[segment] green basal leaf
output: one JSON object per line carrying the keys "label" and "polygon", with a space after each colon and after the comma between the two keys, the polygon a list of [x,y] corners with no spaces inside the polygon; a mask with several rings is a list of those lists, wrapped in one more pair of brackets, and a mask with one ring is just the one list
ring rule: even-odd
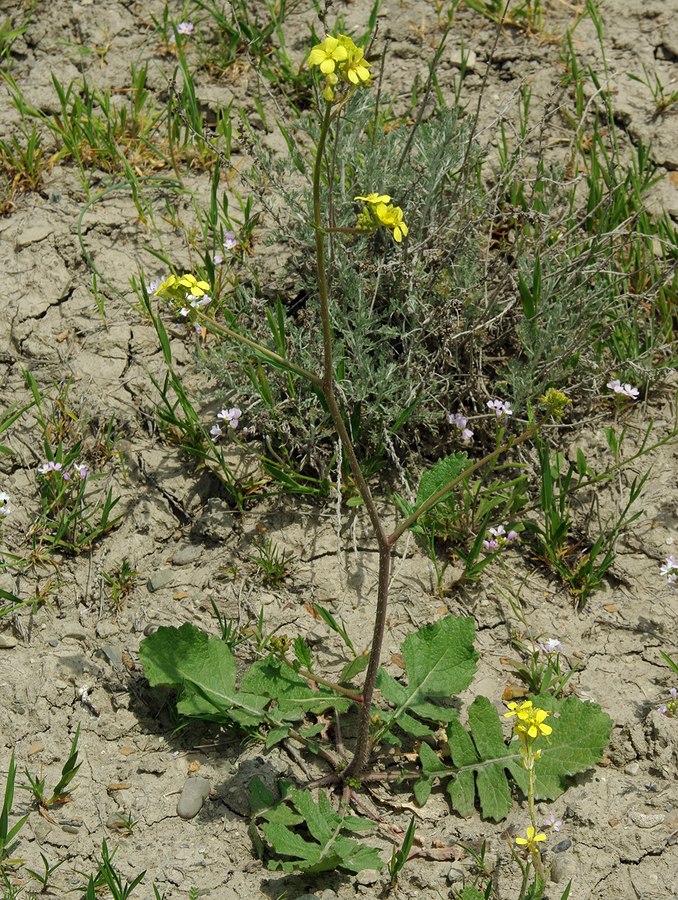
{"label": "green basal leaf", "polygon": [[471,682],[475,673],[478,655],[473,648],[474,623],[471,618],[449,616],[405,638],[401,651],[406,667],[407,685],[403,686],[382,669],[378,671],[377,686],[385,698],[397,707],[392,714],[383,716],[390,726],[396,724],[404,730],[418,737],[430,734],[430,728],[416,722],[413,716],[432,722],[445,723],[454,720],[457,715],[456,710],[430,701],[435,700],[446,700],[465,689]]}
{"label": "green basal leaf", "polygon": [[[452,766],[446,766],[426,743],[421,745],[420,754],[423,776],[414,789],[418,801],[427,798],[434,780],[449,778],[447,790],[453,808],[464,817],[472,814],[477,796],[483,816],[496,821],[506,817],[511,807],[511,793],[507,772],[523,791],[527,792],[527,774],[522,765],[519,742],[516,738],[507,747],[499,714],[488,698],[478,697],[469,707],[467,731],[456,718],[448,723],[447,734]],[[565,791],[567,777],[588,770],[600,760],[610,735],[612,721],[598,706],[572,697],[560,702],[550,695],[533,699],[535,707],[549,710],[552,734],[540,741],[541,757],[536,764],[537,783],[536,792],[539,799],[554,799]]]}
{"label": "green basal leaf", "polygon": [[[533,698],[534,705],[556,714],[547,721],[553,728],[552,734],[541,743],[542,755],[536,766],[536,795],[538,799],[554,799],[561,795],[566,788],[567,777],[583,772],[599,762],[608,743],[613,721],[595,704],[581,701],[576,696],[559,701],[549,695]],[[514,763],[508,768],[523,792],[527,789],[526,773],[520,765]]]}
{"label": "green basal leaf", "polygon": [[334,694],[324,687],[314,691],[306,681],[278,658],[270,656],[266,659],[255,662],[245,674],[242,680],[241,689],[256,695],[263,695],[272,701],[270,712],[272,718],[293,721],[300,720],[307,713],[319,714],[331,708],[343,712],[350,707],[351,701],[345,697]]}
{"label": "green basal leaf", "polygon": [[[333,809],[327,795],[321,791],[317,803],[309,791],[290,790],[284,801],[269,809],[260,809],[259,815],[264,819],[261,829],[274,854],[291,858],[287,860],[271,859],[268,864],[270,869],[281,869],[286,872],[301,871],[312,874],[339,869],[354,873],[367,869],[381,869],[383,865],[376,848],[368,847],[342,834],[342,832],[360,832],[372,829],[375,824],[367,820],[348,815],[342,816]],[[290,821],[289,803],[294,807],[294,820]],[[257,787],[257,797],[261,790]]]}
{"label": "green basal leaf", "polygon": [[268,697],[235,690],[236,664],[234,656],[225,642],[216,637],[211,636],[187,622],[179,628],[163,626],[140,643],[140,658],[151,686],[164,685],[178,688],[181,695],[176,707],[183,715],[223,722],[229,720],[243,726],[255,726],[264,720]]}

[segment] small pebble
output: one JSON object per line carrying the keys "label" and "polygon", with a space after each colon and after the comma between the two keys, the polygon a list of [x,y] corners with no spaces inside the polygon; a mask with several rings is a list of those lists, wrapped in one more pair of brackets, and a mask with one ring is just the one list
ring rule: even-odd
{"label": "small pebble", "polygon": [[624,768],[624,773],[633,776],[637,775],[640,770],[640,764],[634,761],[627,764]]}
{"label": "small pebble", "polygon": [[168,570],[160,570],[147,580],[147,588],[150,592],[154,592],[168,585],[172,580],[174,576],[172,572]]}
{"label": "small pebble", "polygon": [[570,838],[565,838],[557,843],[552,849],[552,852],[557,853],[561,853],[571,848],[572,842]]}
{"label": "small pebble", "polygon": [[106,659],[114,668],[122,668],[122,648],[120,647],[109,645],[104,645],[95,651],[94,655],[98,658]]}
{"label": "small pebble", "polygon": [[447,881],[451,884],[462,881],[465,877],[465,872],[463,868],[457,865],[452,865],[447,873]]}
{"label": "small pebble", "polygon": [[198,560],[202,553],[202,547],[198,545],[188,545],[181,548],[174,553],[172,557],[172,563],[177,566],[183,566],[189,564]]}
{"label": "small pebble", "polygon": [[6,634],[0,634],[0,649],[14,649],[17,645],[17,640],[10,635]]}
{"label": "small pebble", "polygon": [[144,636],[149,636],[153,634],[158,630],[159,626],[155,623],[148,623],[143,630]]}
{"label": "small pebble", "polygon": [[185,780],[177,806],[177,815],[186,820],[192,819],[199,812],[208,796],[210,791],[210,784],[207,778],[199,776],[191,776]]}

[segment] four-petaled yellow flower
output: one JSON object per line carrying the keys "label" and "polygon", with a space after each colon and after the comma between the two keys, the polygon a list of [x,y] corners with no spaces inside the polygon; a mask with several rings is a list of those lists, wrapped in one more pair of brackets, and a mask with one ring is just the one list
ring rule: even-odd
{"label": "four-petaled yellow flower", "polygon": [[196,297],[204,296],[210,289],[209,283],[198,279],[189,272],[181,276],[171,275],[161,284],[156,293],[158,296],[169,295],[179,292],[185,294],[190,294]]}
{"label": "four-petaled yellow flower", "polygon": [[348,58],[342,72],[350,82],[355,85],[368,82],[370,78],[369,65],[371,64],[365,59],[363,50],[355,45],[351,40],[347,38],[352,46],[348,48]]}
{"label": "four-petaled yellow flower", "polygon": [[551,735],[553,728],[545,723],[549,712],[533,706],[532,701],[526,701],[519,705],[513,702],[507,704],[509,711],[504,714],[505,719],[516,715],[515,731],[522,740],[535,739],[541,735]]}
{"label": "four-petaled yellow flower", "polygon": [[347,48],[340,40],[332,36],[327,36],[323,42],[313,47],[308,58],[308,64],[311,66],[319,66],[321,71],[325,75],[334,73],[337,63],[347,60],[349,55]]}
{"label": "four-petaled yellow flower", "polygon": [[390,202],[391,198],[389,195],[382,195],[374,192],[364,196],[358,195],[353,199],[364,201],[368,203],[375,204],[385,203],[386,204]]}
{"label": "four-petaled yellow flower", "polygon": [[547,837],[545,833],[536,833],[535,828],[531,826],[526,828],[526,837],[517,837],[515,840],[517,845],[525,846],[528,851],[533,852],[539,852],[538,843],[546,841]]}
{"label": "four-petaled yellow flower", "polygon": [[509,711],[504,714],[504,718],[509,718],[515,715],[522,719],[528,714],[528,711],[533,707],[532,701],[526,701],[521,704],[514,702],[510,702],[506,705]]}
{"label": "four-petaled yellow flower", "polygon": [[403,219],[403,212],[401,208],[383,203],[378,203],[375,208],[375,212],[378,219],[381,224],[390,229],[396,242],[400,243],[404,236],[407,236],[409,229]]}
{"label": "four-petaled yellow flower", "polygon": [[548,716],[547,711],[537,708],[532,708],[524,717],[519,715],[519,720],[516,724],[516,730],[521,737],[524,736],[534,739],[541,735],[550,735],[553,730],[551,726],[544,724],[545,720]]}

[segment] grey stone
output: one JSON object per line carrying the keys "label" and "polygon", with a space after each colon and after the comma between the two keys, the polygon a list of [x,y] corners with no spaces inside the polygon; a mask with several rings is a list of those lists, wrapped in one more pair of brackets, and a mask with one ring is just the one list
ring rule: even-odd
{"label": "grey stone", "polygon": [[99,658],[105,659],[115,668],[122,668],[122,649],[123,648],[111,645],[104,645],[95,651],[95,656]]}
{"label": "grey stone", "polygon": [[447,880],[451,885],[458,882],[463,881],[465,875],[465,871],[461,866],[457,865],[452,865],[447,873]]}
{"label": "grey stone", "polygon": [[628,763],[624,768],[624,773],[633,776],[637,775],[640,770],[640,764],[634,761]]}
{"label": "grey stone", "polygon": [[159,626],[155,623],[148,623],[143,630],[144,636],[149,636],[153,634],[158,630]]}
{"label": "grey stone", "polygon": [[201,546],[194,544],[190,544],[181,548],[174,553],[172,557],[172,565],[181,566],[187,565],[198,560],[202,554],[203,550]]}
{"label": "grey stone", "polygon": [[576,872],[576,863],[572,856],[566,855],[558,855],[553,861],[551,866],[550,877],[551,881],[557,883],[563,883],[574,879]]}
{"label": "grey stone", "polygon": [[177,806],[177,815],[182,818],[188,820],[193,818],[199,812],[208,796],[210,791],[210,784],[208,779],[198,776],[189,776],[185,782]]}
{"label": "grey stone", "polygon": [[552,852],[557,853],[561,853],[571,848],[572,842],[570,838],[565,838],[557,843],[552,849]]}
{"label": "grey stone", "polygon": [[[305,893],[297,896],[295,900],[321,900],[316,894]],[[332,892],[333,896],[336,897],[336,893]]]}
{"label": "grey stone", "polygon": [[0,635],[0,649],[14,649],[17,645],[17,640],[12,636],[8,634],[4,633]]}
{"label": "grey stone", "polygon": [[150,592],[155,592],[165,587],[170,584],[174,577],[172,572],[168,570],[160,570],[147,580],[147,587]]}

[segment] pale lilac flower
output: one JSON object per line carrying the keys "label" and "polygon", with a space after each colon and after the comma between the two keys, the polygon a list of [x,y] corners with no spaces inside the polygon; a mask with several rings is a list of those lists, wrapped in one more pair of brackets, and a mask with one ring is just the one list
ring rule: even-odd
{"label": "pale lilac flower", "polygon": [[490,534],[494,536],[492,537],[499,538],[505,536],[505,527],[502,525],[495,527],[490,527],[489,530]]}
{"label": "pale lilac flower", "polygon": [[90,473],[89,468],[83,463],[75,462],[72,468],[79,479],[82,480],[86,479]]}
{"label": "pale lilac flower", "polygon": [[664,563],[660,568],[660,574],[663,576],[667,576],[671,574],[674,570],[678,571],[678,560],[675,555],[670,555],[665,559]]}
{"label": "pale lilac flower", "polygon": [[678,586],[678,573],[672,573],[668,575],[667,582],[669,587],[674,587],[674,588]]}
{"label": "pale lilac flower", "polygon": [[178,311],[178,315],[179,315],[183,317],[187,317],[189,315],[190,311],[187,307],[183,307]]}
{"label": "pale lilac flower", "polygon": [[463,443],[469,443],[472,439],[474,431],[466,427],[468,420],[462,413],[448,414],[448,422],[460,431],[460,437]]}
{"label": "pale lilac flower", "polygon": [[180,22],[177,26],[177,32],[182,35],[189,36],[193,33],[195,28],[194,24],[188,21]]}
{"label": "pale lilac flower", "polygon": [[227,251],[237,248],[238,242],[235,233],[232,231],[227,231],[224,237],[224,241],[223,246]]}
{"label": "pale lilac flower", "polygon": [[539,642],[538,647],[541,652],[547,655],[554,653],[558,653],[562,652],[564,648],[562,643],[557,638],[550,638],[540,643]]}
{"label": "pale lilac flower", "polygon": [[210,430],[210,435],[215,442],[221,437],[223,433],[221,428],[215,424]]}
{"label": "pale lilac flower", "polygon": [[552,829],[555,832],[559,832],[562,825],[562,821],[556,819],[555,815],[551,814],[544,822],[544,827]]}
{"label": "pale lilac flower", "polygon": [[519,537],[518,533],[514,530],[510,530],[507,535],[506,537],[507,541],[511,542],[517,540]]}
{"label": "pale lilac flower", "polygon": [[149,296],[154,296],[162,283],[163,279],[161,276],[150,279],[147,285],[147,292]]}
{"label": "pale lilac flower", "polygon": [[619,379],[614,379],[607,383],[608,388],[618,394],[620,394],[634,400],[638,398],[639,394],[639,389],[628,383],[623,383],[623,385]]}
{"label": "pale lilac flower", "polygon": [[196,309],[209,305],[212,299],[209,295],[205,295],[201,297],[196,297],[193,295],[188,295],[187,299],[191,301],[190,304],[191,308]]}
{"label": "pale lilac flower", "polygon": [[197,334],[202,334],[202,328],[200,324],[196,322],[194,325],[194,329]]}
{"label": "pale lilac flower", "polygon": [[491,552],[498,549],[499,545],[497,540],[493,539],[486,539],[482,541],[483,547],[487,552]]}
{"label": "pale lilac flower", "polygon": [[8,517],[12,512],[9,495],[5,492],[0,492],[0,517]]}
{"label": "pale lilac flower", "polygon": [[240,409],[236,407],[229,409],[223,409],[218,413],[217,418],[227,422],[230,427],[234,429],[238,428],[238,421],[242,414]]}
{"label": "pale lilac flower", "polygon": [[497,419],[501,419],[513,415],[513,411],[511,409],[511,405],[510,401],[503,401],[499,399],[487,401],[487,407],[495,413]]}
{"label": "pale lilac flower", "polygon": [[52,461],[48,461],[43,464],[39,466],[37,470],[39,474],[46,475],[52,472],[59,472],[62,468],[62,463]]}

